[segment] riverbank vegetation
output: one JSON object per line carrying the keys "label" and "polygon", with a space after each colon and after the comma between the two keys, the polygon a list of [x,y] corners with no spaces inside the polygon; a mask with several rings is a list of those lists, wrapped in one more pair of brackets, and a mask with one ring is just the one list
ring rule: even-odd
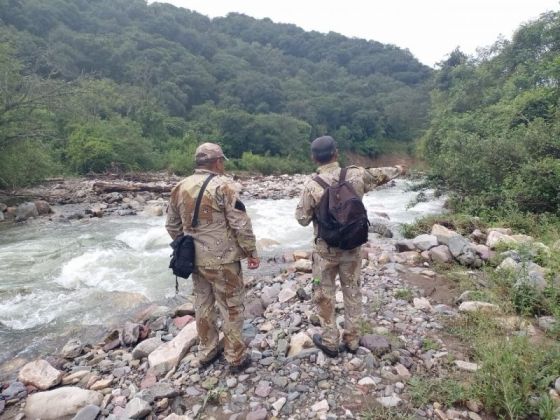
{"label": "riverbank vegetation", "polygon": [[334,33],[307,32],[293,25],[274,23],[268,19],[259,20],[238,14],[213,19],[160,2],[147,5],[144,0],[104,0],[14,1],[0,0],[0,100],[0,188],[28,184],[53,174],[166,169],[183,174],[192,168],[192,151],[203,141],[220,141],[234,168],[278,172],[294,172],[308,169],[308,141],[327,132],[338,139],[341,149],[373,157],[394,142],[410,145],[419,137],[426,124],[429,99],[427,84],[432,72],[407,51],[392,45],[350,38]]}

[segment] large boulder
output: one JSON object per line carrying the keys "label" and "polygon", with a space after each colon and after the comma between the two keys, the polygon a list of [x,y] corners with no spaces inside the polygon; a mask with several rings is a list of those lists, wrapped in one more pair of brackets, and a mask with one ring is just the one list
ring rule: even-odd
{"label": "large boulder", "polygon": [[84,407],[89,405],[100,406],[104,396],[99,392],[86,390],[76,387],[62,387],[49,391],[36,393],[28,396],[25,407],[24,412],[27,418],[31,419],[52,420],[56,420],[70,418],[80,411]]}
{"label": "large boulder", "polygon": [[39,215],[44,215],[49,214],[53,212],[48,202],[47,202],[43,200],[35,200],[34,203],[37,209]]}
{"label": "large boulder", "polygon": [[437,237],[433,235],[423,234],[422,234],[413,239],[413,244],[414,242],[415,247],[422,251],[425,251],[437,246],[438,245],[438,241]]}
{"label": "large boulder", "polygon": [[59,384],[64,373],[54,368],[45,360],[40,359],[27,364],[19,371],[18,380],[27,385],[31,385],[41,390],[46,390]]}
{"label": "large boulder", "polygon": [[434,224],[431,231],[431,235],[435,236],[440,244],[448,245],[449,241],[449,239],[455,236],[460,236],[458,233],[445,227],[445,226],[438,224]]}
{"label": "large boulder", "polygon": [[198,338],[196,327],[196,323],[192,322],[184,327],[174,339],[167,343],[161,345],[148,356],[149,365],[156,373],[162,375],[166,373],[177,365],[191,347],[197,342]]}
{"label": "large boulder", "polygon": [[496,230],[490,230],[488,233],[486,244],[490,249],[495,249],[498,244],[514,245],[517,244],[517,240],[511,236],[505,234],[500,231]]}
{"label": "large boulder", "polygon": [[491,313],[498,313],[500,308],[496,305],[490,303],[477,301],[467,301],[460,304],[459,309],[460,312],[465,312],[472,313],[476,312]]}
{"label": "large boulder", "polygon": [[35,204],[31,202],[21,203],[17,208],[16,211],[15,221],[17,222],[26,220],[30,218],[36,217],[40,216],[38,210]]}
{"label": "large boulder", "polygon": [[471,248],[471,244],[467,239],[460,235],[456,235],[449,238],[447,245],[450,251],[454,258],[458,258],[461,255],[466,252],[466,249]]}
{"label": "large boulder", "polygon": [[453,257],[450,252],[448,247],[445,245],[440,245],[431,249],[430,249],[429,253],[431,260],[437,263],[443,263],[441,264],[449,263],[453,261]]}

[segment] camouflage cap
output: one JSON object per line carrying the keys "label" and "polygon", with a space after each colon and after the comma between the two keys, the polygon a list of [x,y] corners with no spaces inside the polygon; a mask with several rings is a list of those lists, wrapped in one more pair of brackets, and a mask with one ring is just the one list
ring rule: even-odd
{"label": "camouflage cap", "polygon": [[228,160],[224,154],[221,148],[218,144],[212,143],[203,143],[196,148],[195,154],[195,158],[196,162],[203,162],[210,161],[215,159],[222,158]]}

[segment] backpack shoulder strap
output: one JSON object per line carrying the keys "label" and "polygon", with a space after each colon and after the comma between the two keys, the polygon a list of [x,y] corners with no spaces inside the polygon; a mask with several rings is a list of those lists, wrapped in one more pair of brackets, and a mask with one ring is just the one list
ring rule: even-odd
{"label": "backpack shoulder strap", "polygon": [[325,182],[320,176],[317,176],[312,179],[319,184],[319,185],[325,189],[329,188],[331,186]]}
{"label": "backpack shoulder strap", "polygon": [[203,184],[200,190],[196,201],[194,213],[191,225],[191,227],[196,227],[198,224],[198,219],[199,211],[203,195],[204,192],[207,186],[210,181],[215,175],[216,174],[210,174],[206,179]]}
{"label": "backpack shoulder strap", "polygon": [[339,180],[339,184],[341,184],[346,180],[346,176],[348,169],[349,168],[346,167],[342,168],[340,173]]}

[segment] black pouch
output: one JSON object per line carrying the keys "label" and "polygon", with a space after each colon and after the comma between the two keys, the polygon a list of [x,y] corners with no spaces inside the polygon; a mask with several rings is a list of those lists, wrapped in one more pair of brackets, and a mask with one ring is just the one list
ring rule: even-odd
{"label": "black pouch", "polygon": [[195,252],[194,241],[192,237],[188,235],[179,235],[170,245],[173,250],[169,267],[177,277],[188,278],[194,270]]}

